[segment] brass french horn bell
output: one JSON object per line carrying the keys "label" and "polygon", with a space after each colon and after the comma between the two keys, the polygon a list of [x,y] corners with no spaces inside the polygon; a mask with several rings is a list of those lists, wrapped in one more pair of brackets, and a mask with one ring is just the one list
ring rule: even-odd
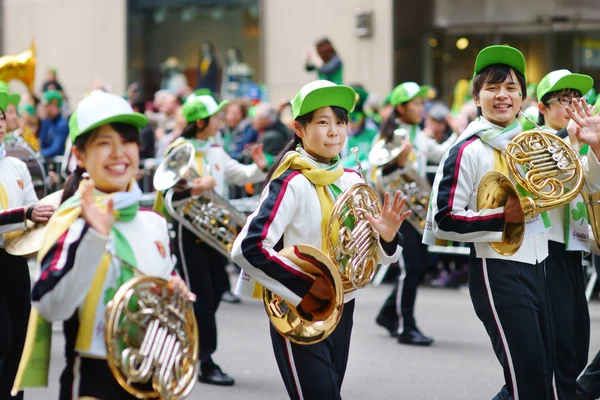
{"label": "brass french horn bell", "polygon": [[496,171],[491,171],[484,176],[478,188],[477,201],[478,210],[495,208],[504,206],[509,196],[515,196],[519,198],[524,217],[522,223],[505,225],[503,241],[488,243],[496,252],[505,256],[511,256],[519,250],[524,238],[525,222],[541,213],[569,203],[581,193],[584,183],[583,168],[578,154],[563,140],[554,134],[538,129],[518,133],[506,146],[506,159],[510,177],[514,179],[518,185],[530,193],[530,196],[521,196],[517,188],[506,175]]}
{"label": "brass french horn bell", "polygon": [[8,82],[11,80],[18,80],[24,83],[28,89],[30,94],[33,94],[34,90],[35,71],[36,61],[36,53],[35,42],[32,41],[32,43],[29,49],[19,54],[13,55],[7,55],[0,57],[0,81]]}

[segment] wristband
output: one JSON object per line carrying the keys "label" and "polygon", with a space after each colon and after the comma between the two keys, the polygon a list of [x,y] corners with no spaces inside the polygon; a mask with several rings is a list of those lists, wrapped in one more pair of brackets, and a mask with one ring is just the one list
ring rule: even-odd
{"label": "wristband", "polygon": [[33,221],[32,218],[32,216],[35,206],[32,205],[27,209],[25,217],[26,217],[26,219]]}

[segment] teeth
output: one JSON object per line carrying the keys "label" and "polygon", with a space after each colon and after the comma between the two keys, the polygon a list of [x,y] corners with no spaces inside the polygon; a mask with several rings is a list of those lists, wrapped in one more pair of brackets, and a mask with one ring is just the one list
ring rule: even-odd
{"label": "teeth", "polygon": [[114,165],[107,167],[108,170],[112,172],[115,172],[120,173],[125,171],[126,169],[126,165],[120,164],[118,165]]}

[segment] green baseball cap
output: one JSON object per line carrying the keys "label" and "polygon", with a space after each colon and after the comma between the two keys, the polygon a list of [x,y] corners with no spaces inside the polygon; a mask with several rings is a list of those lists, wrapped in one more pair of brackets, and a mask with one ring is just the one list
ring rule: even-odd
{"label": "green baseball cap", "polygon": [[205,119],[214,115],[221,111],[229,102],[225,100],[218,104],[212,96],[206,95],[191,97],[186,101],[182,108],[182,113],[187,123]]}
{"label": "green baseball cap", "polygon": [[548,93],[565,89],[576,89],[583,95],[587,94],[593,86],[594,79],[587,75],[571,73],[568,69],[562,69],[560,70],[552,71],[543,78],[540,82],[537,89],[537,97],[539,102]]}
{"label": "green baseball cap", "polygon": [[525,59],[522,53],[517,49],[513,47],[502,45],[492,45],[494,46],[489,46],[480,51],[475,61],[474,76],[475,76],[485,68],[495,64],[505,64],[520,72],[526,77],[526,68]]}
{"label": "green baseball cap", "polygon": [[9,96],[7,92],[1,91],[0,92],[0,111],[1,109],[4,113],[6,110],[6,108],[8,104]]}
{"label": "green baseball cap", "polygon": [[0,91],[2,92],[6,92],[8,95],[8,104],[12,104],[16,107],[18,107],[21,97],[21,95],[17,93],[10,93],[9,87],[8,83],[4,81],[0,81]]}
{"label": "green baseball cap", "polygon": [[414,82],[405,82],[400,84],[394,88],[391,94],[391,102],[392,106],[396,106],[410,101],[416,98],[425,98],[432,87],[426,85],[420,86]]}
{"label": "green baseball cap", "polygon": [[332,106],[338,106],[350,112],[354,106],[356,101],[356,94],[353,88],[343,85],[338,85],[332,82],[325,80],[316,80],[303,86],[291,101],[293,118],[295,120],[299,117],[323,107]]}
{"label": "green baseball cap", "polygon": [[71,117],[69,121],[69,135],[72,142],[79,136],[103,125],[119,122],[132,125],[139,129],[145,126],[148,122],[147,117],[143,114],[134,112],[131,106],[126,100],[119,96],[98,90],[94,90],[78,104],[76,110]]}
{"label": "green baseball cap", "polygon": [[53,101],[57,101],[59,107],[62,107],[63,97],[62,93],[60,91],[54,90],[50,90],[43,93],[43,98],[46,103],[49,103]]}

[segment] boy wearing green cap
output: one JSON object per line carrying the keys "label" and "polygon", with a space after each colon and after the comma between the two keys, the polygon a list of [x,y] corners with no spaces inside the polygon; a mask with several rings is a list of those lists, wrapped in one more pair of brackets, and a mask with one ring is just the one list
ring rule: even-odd
{"label": "boy wearing green cap", "polygon": [[[346,139],[348,128],[348,113],[355,104],[355,92],[351,87],[339,85],[323,80],[306,83],[292,101],[295,130],[294,139],[288,145],[271,169],[258,209],[251,215],[234,243],[231,258],[244,269],[237,288],[253,294],[262,293],[254,284],[259,283],[297,309],[299,315],[313,317],[323,313],[333,302],[334,293],[328,278],[320,274],[312,274],[301,267],[302,260],[317,264],[322,262],[314,253],[306,255],[299,245],[308,245],[328,254],[326,234],[335,199],[345,190],[357,183],[364,183],[363,178],[353,170],[343,169],[339,155]],[[289,339],[275,323],[270,326],[271,338],[276,360],[290,399],[308,399],[339,400],[348,358],[356,290],[343,295],[343,311],[337,311],[339,319],[328,333],[322,332],[322,324],[314,323],[315,337],[308,338],[304,345]],[[381,236],[376,250],[380,263],[397,262],[401,251],[397,231],[410,212],[401,212],[405,202],[398,190],[392,201],[386,193],[381,216],[377,218],[367,215],[368,222]],[[292,318],[296,332],[298,326],[306,323]],[[338,300],[343,294],[337,292]]]}
{"label": "boy wearing green cap", "polygon": [[[546,261],[546,277],[554,321],[556,346],[555,376],[557,392],[560,399],[574,398],[576,391],[576,379],[587,364],[589,346],[590,324],[582,262],[583,252],[589,253],[588,226],[586,214],[580,215],[579,210],[585,210],[583,197],[579,196],[566,206],[553,209],[548,212],[552,226],[548,234],[549,238],[548,248],[549,256]],[[570,123],[571,119],[565,108],[572,107],[573,99],[580,98],[593,87],[593,80],[590,76],[572,73],[565,69],[552,71],[544,77],[537,88],[539,123],[543,129],[554,133],[568,141],[575,138],[576,123]],[[568,129],[573,132],[567,134]]]}
{"label": "boy wearing green cap", "polygon": [[[404,173],[406,169],[414,169],[421,178],[426,179],[426,166],[428,161],[438,163],[444,154],[457,139],[457,135],[453,134],[441,144],[424,134],[419,125],[423,119],[425,98],[431,87],[425,85],[421,86],[414,82],[405,82],[395,87],[391,95],[391,104],[395,107],[381,127],[381,138],[398,146],[404,146],[404,150],[393,163],[382,167],[382,178],[383,182],[396,180],[398,175]],[[404,270],[378,314],[376,323],[387,329],[392,336],[397,336],[398,343],[413,345],[429,346],[433,343],[433,339],[424,335],[418,328],[414,314],[418,286],[426,271],[428,254],[427,247],[421,243],[421,235],[411,224],[404,224],[401,232],[404,237],[405,244],[414,251],[404,253]],[[394,134],[400,129],[407,133],[403,138]]]}
{"label": "boy wearing green cap", "polygon": [[[0,251],[1,279],[3,284],[0,288],[0,325],[4,327],[0,332],[0,394],[0,398],[11,398],[10,393],[25,341],[25,336],[30,310],[30,279],[27,261],[24,257],[14,256],[7,253],[4,248],[4,234],[10,232],[21,231],[25,229],[24,223],[28,220],[41,223],[47,222],[54,212],[54,207],[47,205],[39,205],[30,174],[25,163],[17,158],[7,156],[4,143],[7,133],[7,128],[5,111],[9,101],[9,95],[5,92],[0,92]],[[22,391],[16,398],[23,398]]]}
{"label": "boy wearing green cap", "polygon": [[67,120],[61,116],[61,110],[63,99],[61,92],[52,90],[44,93],[43,98],[45,104],[46,118],[42,120],[40,125],[39,136],[41,147],[40,154],[46,158],[54,157],[63,154],[67,137],[69,133],[69,129]]}
{"label": "boy wearing green cap", "polygon": [[[195,147],[194,166],[200,177],[193,180],[188,188],[176,192],[173,197],[174,201],[185,199],[213,190],[227,200],[228,185],[242,185],[264,181],[267,162],[260,146],[253,147],[250,152],[254,164],[244,165],[231,158],[222,147],[214,144],[213,138],[218,133],[219,125],[218,115],[229,102],[223,101],[218,105],[212,96],[202,95],[188,99],[181,110],[187,124],[183,130],[181,137],[170,146],[165,155],[187,141]],[[176,224],[178,250],[180,255],[177,268],[188,281],[192,291],[198,297],[194,307],[200,335],[200,373],[198,377],[200,382],[224,386],[232,386],[235,380],[222,371],[212,358],[212,354],[217,350],[217,331],[215,315],[224,292],[230,290],[229,278],[225,269],[228,261],[221,253],[207,243],[198,241],[198,237],[191,231],[180,224]]]}
{"label": "boy wearing green cap", "polygon": [[[505,384],[494,399],[554,399],[553,375],[554,355],[553,320],[549,302],[546,275],[546,259],[548,255],[548,237],[549,219],[542,214],[528,220],[522,245],[513,255],[501,255],[490,246],[489,242],[502,242],[505,229],[524,222],[524,217],[518,197],[509,195],[503,207],[478,209],[478,193],[483,176],[490,171],[499,171],[510,177],[504,154],[506,146],[522,129],[517,117],[526,96],[525,59],[519,50],[508,46],[491,46],[482,50],[476,59],[473,83],[474,101],[478,108],[479,118],[471,123],[458,141],[444,157],[438,169],[434,182],[424,238],[425,243],[434,244],[436,239],[473,243],[469,264],[469,291],[475,311],[485,327],[504,372]],[[600,126],[594,118],[580,110],[573,117],[579,127],[578,140],[593,145],[594,153],[600,155]],[[596,155],[591,155],[585,169],[587,189],[593,191],[600,189],[600,164]]]}

